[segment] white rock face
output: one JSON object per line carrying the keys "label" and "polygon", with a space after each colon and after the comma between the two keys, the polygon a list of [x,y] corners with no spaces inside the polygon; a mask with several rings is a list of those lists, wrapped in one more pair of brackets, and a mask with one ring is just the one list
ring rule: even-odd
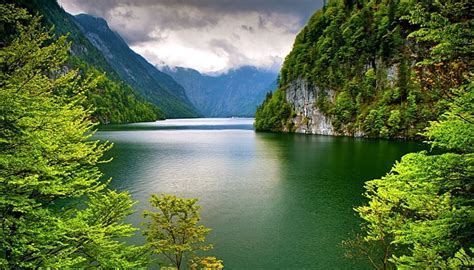
{"label": "white rock face", "polygon": [[322,90],[313,86],[302,79],[298,79],[293,81],[286,90],[286,100],[293,108],[297,112],[297,116],[292,120],[296,128],[295,132],[300,133],[327,135],[345,135],[343,134],[338,134],[335,130],[331,122],[331,118],[326,116],[318,109],[316,104],[318,95],[326,95],[329,101],[333,102],[336,94],[332,90],[321,92]]}
{"label": "white rock face", "polygon": [[[297,115],[291,121],[294,125],[294,130],[283,130],[289,132],[293,131],[297,133],[314,134],[341,136],[364,137],[366,134],[358,128],[343,126],[337,131],[332,124],[332,120],[331,116],[325,115],[318,109],[317,104],[318,97],[325,96],[328,101],[334,102],[336,97],[336,91],[329,89],[321,89],[301,78],[298,78],[289,84],[286,90],[286,100],[293,108]],[[383,62],[379,58],[376,62],[380,70],[385,73],[387,83],[389,87],[395,87],[398,79],[400,64],[398,63],[388,66],[384,66]],[[370,65],[365,65],[365,72],[373,67]]]}

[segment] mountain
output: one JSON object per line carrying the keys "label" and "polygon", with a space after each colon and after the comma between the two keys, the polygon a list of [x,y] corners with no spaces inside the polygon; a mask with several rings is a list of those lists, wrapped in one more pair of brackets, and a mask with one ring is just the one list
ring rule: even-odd
{"label": "mountain", "polygon": [[456,71],[464,66],[453,64],[451,73],[440,73],[440,69],[443,65],[424,67],[414,64],[427,58],[431,52],[427,43],[414,41],[410,34],[421,27],[406,18],[414,8],[417,1],[342,1],[332,0],[322,9],[316,12],[295,39],[292,51],[286,58],[280,72],[279,88],[273,95],[268,97],[257,110],[255,128],[259,130],[335,135],[374,137],[414,138],[425,129],[429,122],[438,118],[446,109],[446,101],[450,98],[446,90],[454,86],[437,84],[439,77],[448,75],[454,77],[448,81],[454,83],[463,80],[462,73]]}
{"label": "mountain", "polygon": [[[93,116],[96,120],[104,124],[111,123],[120,123],[146,121],[153,121],[164,117],[162,112],[155,106],[148,102],[144,101],[142,97],[135,93],[132,88],[121,80],[116,72],[108,63],[100,51],[96,49],[82,33],[76,24],[74,17],[65,12],[54,0],[19,0],[15,1],[6,1],[21,7],[28,9],[30,13],[41,15],[44,26],[48,29],[54,26],[54,34],[57,36],[67,35],[71,44],[70,55],[64,70],[73,69],[78,69],[84,78],[90,76],[94,77],[98,80],[98,84],[96,88],[86,92],[87,99],[84,105],[88,107],[92,105],[95,109]],[[106,76],[100,75],[105,72]]]}
{"label": "mountain", "polygon": [[193,69],[180,67],[172,68],[163,66],[162,70],[171,76],[185,88],[186,94],[194,106],[206,117],[229,117],[234,116],[239,117],[250,116],[254,116],[257,106],[264,100],[267,93],[276,89],[276,82],[277,74],[273,72],[261,70],[249,66],[231,70],[227,73],[216,76],[211,76],[200,73]]}
{"label": "mountain", "polygon": [[168,75],[158,70],[141,56],[135,53],[120,36],[109,28],[105,20],[85,14],[75,15],[75,20],[86,37],[105,57],[107,61],[113,68],[118,73],[119,77],[128,83],[146,99],[160,107],[168,118],[187,117],[197,117],[199,115],[187,97],[185,91],[181,85],[180,85]]}

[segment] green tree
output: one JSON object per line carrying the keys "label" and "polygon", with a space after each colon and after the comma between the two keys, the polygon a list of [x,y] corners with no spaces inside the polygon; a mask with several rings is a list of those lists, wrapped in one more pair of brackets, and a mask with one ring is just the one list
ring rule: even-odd
{"label": "green tree", "polygon": [[[151,221],[148,224],[144,234],[148,243],[148,246],[153,254],[163,254],[176,269],[182,269],[184,260],[192,260],[196,261],[196,251],[204,251],[212,249],[212,244],[205,244],[206,236],[211,230],[202,225],[198,225],[200,218],[198,211],[200,207],[196,205],[197,199],[191,199],[179,198],[173,195],[162,194],[161,196],[156,195],[152,195],[150,199],[151,205],[159,211],[144,211],[145,217],[150,217]],[[218,261],[213,262],[218,264]]]}
{"label": "green tree", "polygon": [[256,111],[256,119],[254,125],[257,131],[264,130],[279,131],[284,130],[288,130],[291,128],[288,124],[287,120],[292,114],[292,110],[290,106],[286,101],[285,95],[285,91],[281,89],[277,89],[275,93],[268,93],[265,100],[262,105],[259,106]]}
{"label": "green tree", "polygon": [[[353,241],[351,245],[360,251],[375,246],[380,250],[367,254],[372,261],[385,263],[377,264],[376,269],[388,269],[393,267],[432,268],[473,267],[473,241],[474,211],[472,204],[474,191],[473,178],[474,155],[472,149],[474,133],[472,103],[474,99],[474,89],[472,83],[465,93],[455,100],[450,111],[445,114],[440,121],[433,122],[425,134],[432,139],[431,144],[453,151],[438,155],[431,155],[426,152],[408,154],[401,159],[385,177],[367,182],[365,195],[369,200],[368,204],[355,209],[365,222],[363,226],[365,232],[362,241]],[[380,254],[381,249],[387,251]],[[457,113],[464,110],[464,114]]]}
{"label": "green tree", "polygon": [[209,270],[219,270],[224,268],[223,261],[211,256],[208,257],[200,258],[199,257],[194,260],[193,261],[191,265],[191,269],[196,270],[194,269]]}
{"label": "green tree", "polygon": [[[96,85],[93,78],[80,79],[75,71],[65,71],[62,67],[68,56],[68,45],[64,36],[54,41],[50,33],[41,27],[40,18],[30,16],[25,10],[2,4],[0,8],[1,39],[0,114],[0,268],[28,268],[39,267],[48,268],[101,266],[99,267],[131,267],[141,265],[140,248],[126,245],[116,239],[131,235],[136,229],[120,221],[130,213],[133,203],[128,193],[104,191],[106,184],[99,179],[103,176],[96,165],[104,161],[100,158],[112,145],[91,140],[95,126],[90,119],[91,111],[82,106],[85,97],[84,92]],[[90,199],[82,203],[85,196]],[[80,207],[75,206],[74,201],[79,203]]]}
{"label": "green tree", "polygon": [[423,134],[432,146],[443,150],[442,155],[425,152],[406,154],[385,177],[366,182],[366,196],[369,200],[368,204],[355,208],[363,220],[363,235],[345,243],[357,252],[366,254],[376,269],[402,268],[423,269],[469,269],[474,267],[474,234],[472,230],[474,226],[474,106],[474,87],[472,69],[472,38],[473,34],[471,4],[467,1],[420,1],[411,12],[409,19],[414,24],[419,24],[420,29],[409,35],[422,46],[426,46],[428,57],[419,63],[418,67],[424,71],[420,82],[430,89],[440,89],[443,97],[446,101],[446,112],[436,121],[432,121]]}

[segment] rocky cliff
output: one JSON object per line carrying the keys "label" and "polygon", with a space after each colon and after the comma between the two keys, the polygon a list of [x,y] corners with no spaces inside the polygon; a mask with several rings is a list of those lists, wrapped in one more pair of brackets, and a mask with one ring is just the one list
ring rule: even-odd
{"label": "rocky cliff", "polygon": [[[285,95],[286,101],[290,104],[294,111],[294,116],[289,119],[292,130],[284,130],[288,132],[323,135],[365,137],[366,135],[360,126],[352,128],[346,125],[342,125],[336,129],[333,124],[335,120],[333,116],[327,112],[323,112],[317,105],[328,101],[331,104],[335,104],[337,92],[331,89],[323,90],[306,79],[299,78],[291,81],[285,91]],[[399,65],[395,64],[385,68],[383,64],[377,61],[377,65],[385,70],[385,77],[384,81],[388,87],[396,87],[398,79]],[[368,65],[365,72],[371,69]]]}
{"label": "rocky cliff", "polygon": [[291,82],[285,92],[285,97],[288,102],[296,113],[296,115],[290,119],[294,132],[299,133],[313,134],[330,135],[336,135],[338,134],[331,122],[331,117],[324,114],[317,106],[317,97],[323,95],[327,95],[330,100],[334,100],[335,91],[324,91],[315,86],[303,79],[300,78]]}
{"label": "rocky cliff", "polygon": [[434,77],[427,82],[423,80],[421,75],[431,74],[435,71],[413,64],[422,60],[427,54],[424,44],[414,43],[409,35],[420,26],[409,23],[405,18],[416,3],[409,1],[392,1],[386,2],[372,1],[355,4],[351,1],[340,1],[332,0],[322,9],[316,12],[297,36],[290,54],[286,57],[279,76],[278,89],[273,95],[269,95],[257,110],[255,126],[257,130],[306,133],[311,134],[403,138],[415,138],[426,126],[428,122],[434,120],[446,109],[441,88],[429,86],[438,78]]}

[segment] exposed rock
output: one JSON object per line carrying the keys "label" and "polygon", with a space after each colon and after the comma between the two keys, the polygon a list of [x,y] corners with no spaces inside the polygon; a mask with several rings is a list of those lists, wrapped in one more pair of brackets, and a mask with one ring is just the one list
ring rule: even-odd
{"label": "exposed rock", "polygon": [[325,116],[317,107],[317,97],[321,94],[327,95],[330,102],[334,100],[334,91],[325,91],[325,93],[321,93],[322,90],[310,84],[306,81],[300,78],[291,83],[286,90],[286,100],[293,108],[293,110],[298,114],[292,120],[295,128],[294,132],[310,134],[333,135],[338,135],[333,126],[330,118]]}
{"label": "exposed rock", "polygon": [[323,90],[315,86],[303,79],[300,78],[290,83],[286,90],[286,99],[296,113],[296,116],[291,120],[294,128],[291,132],[310,134],[341,136],[350,136],[361,137],[365,135],[362,132],[358,130],[350,132],[343,126],[340,131],[335,129],[332,123],[332,118],[324,114],[317,106],[317,100],[319,97],[326,96],[327,100],[334,103],[336,93],[332,90]]}

